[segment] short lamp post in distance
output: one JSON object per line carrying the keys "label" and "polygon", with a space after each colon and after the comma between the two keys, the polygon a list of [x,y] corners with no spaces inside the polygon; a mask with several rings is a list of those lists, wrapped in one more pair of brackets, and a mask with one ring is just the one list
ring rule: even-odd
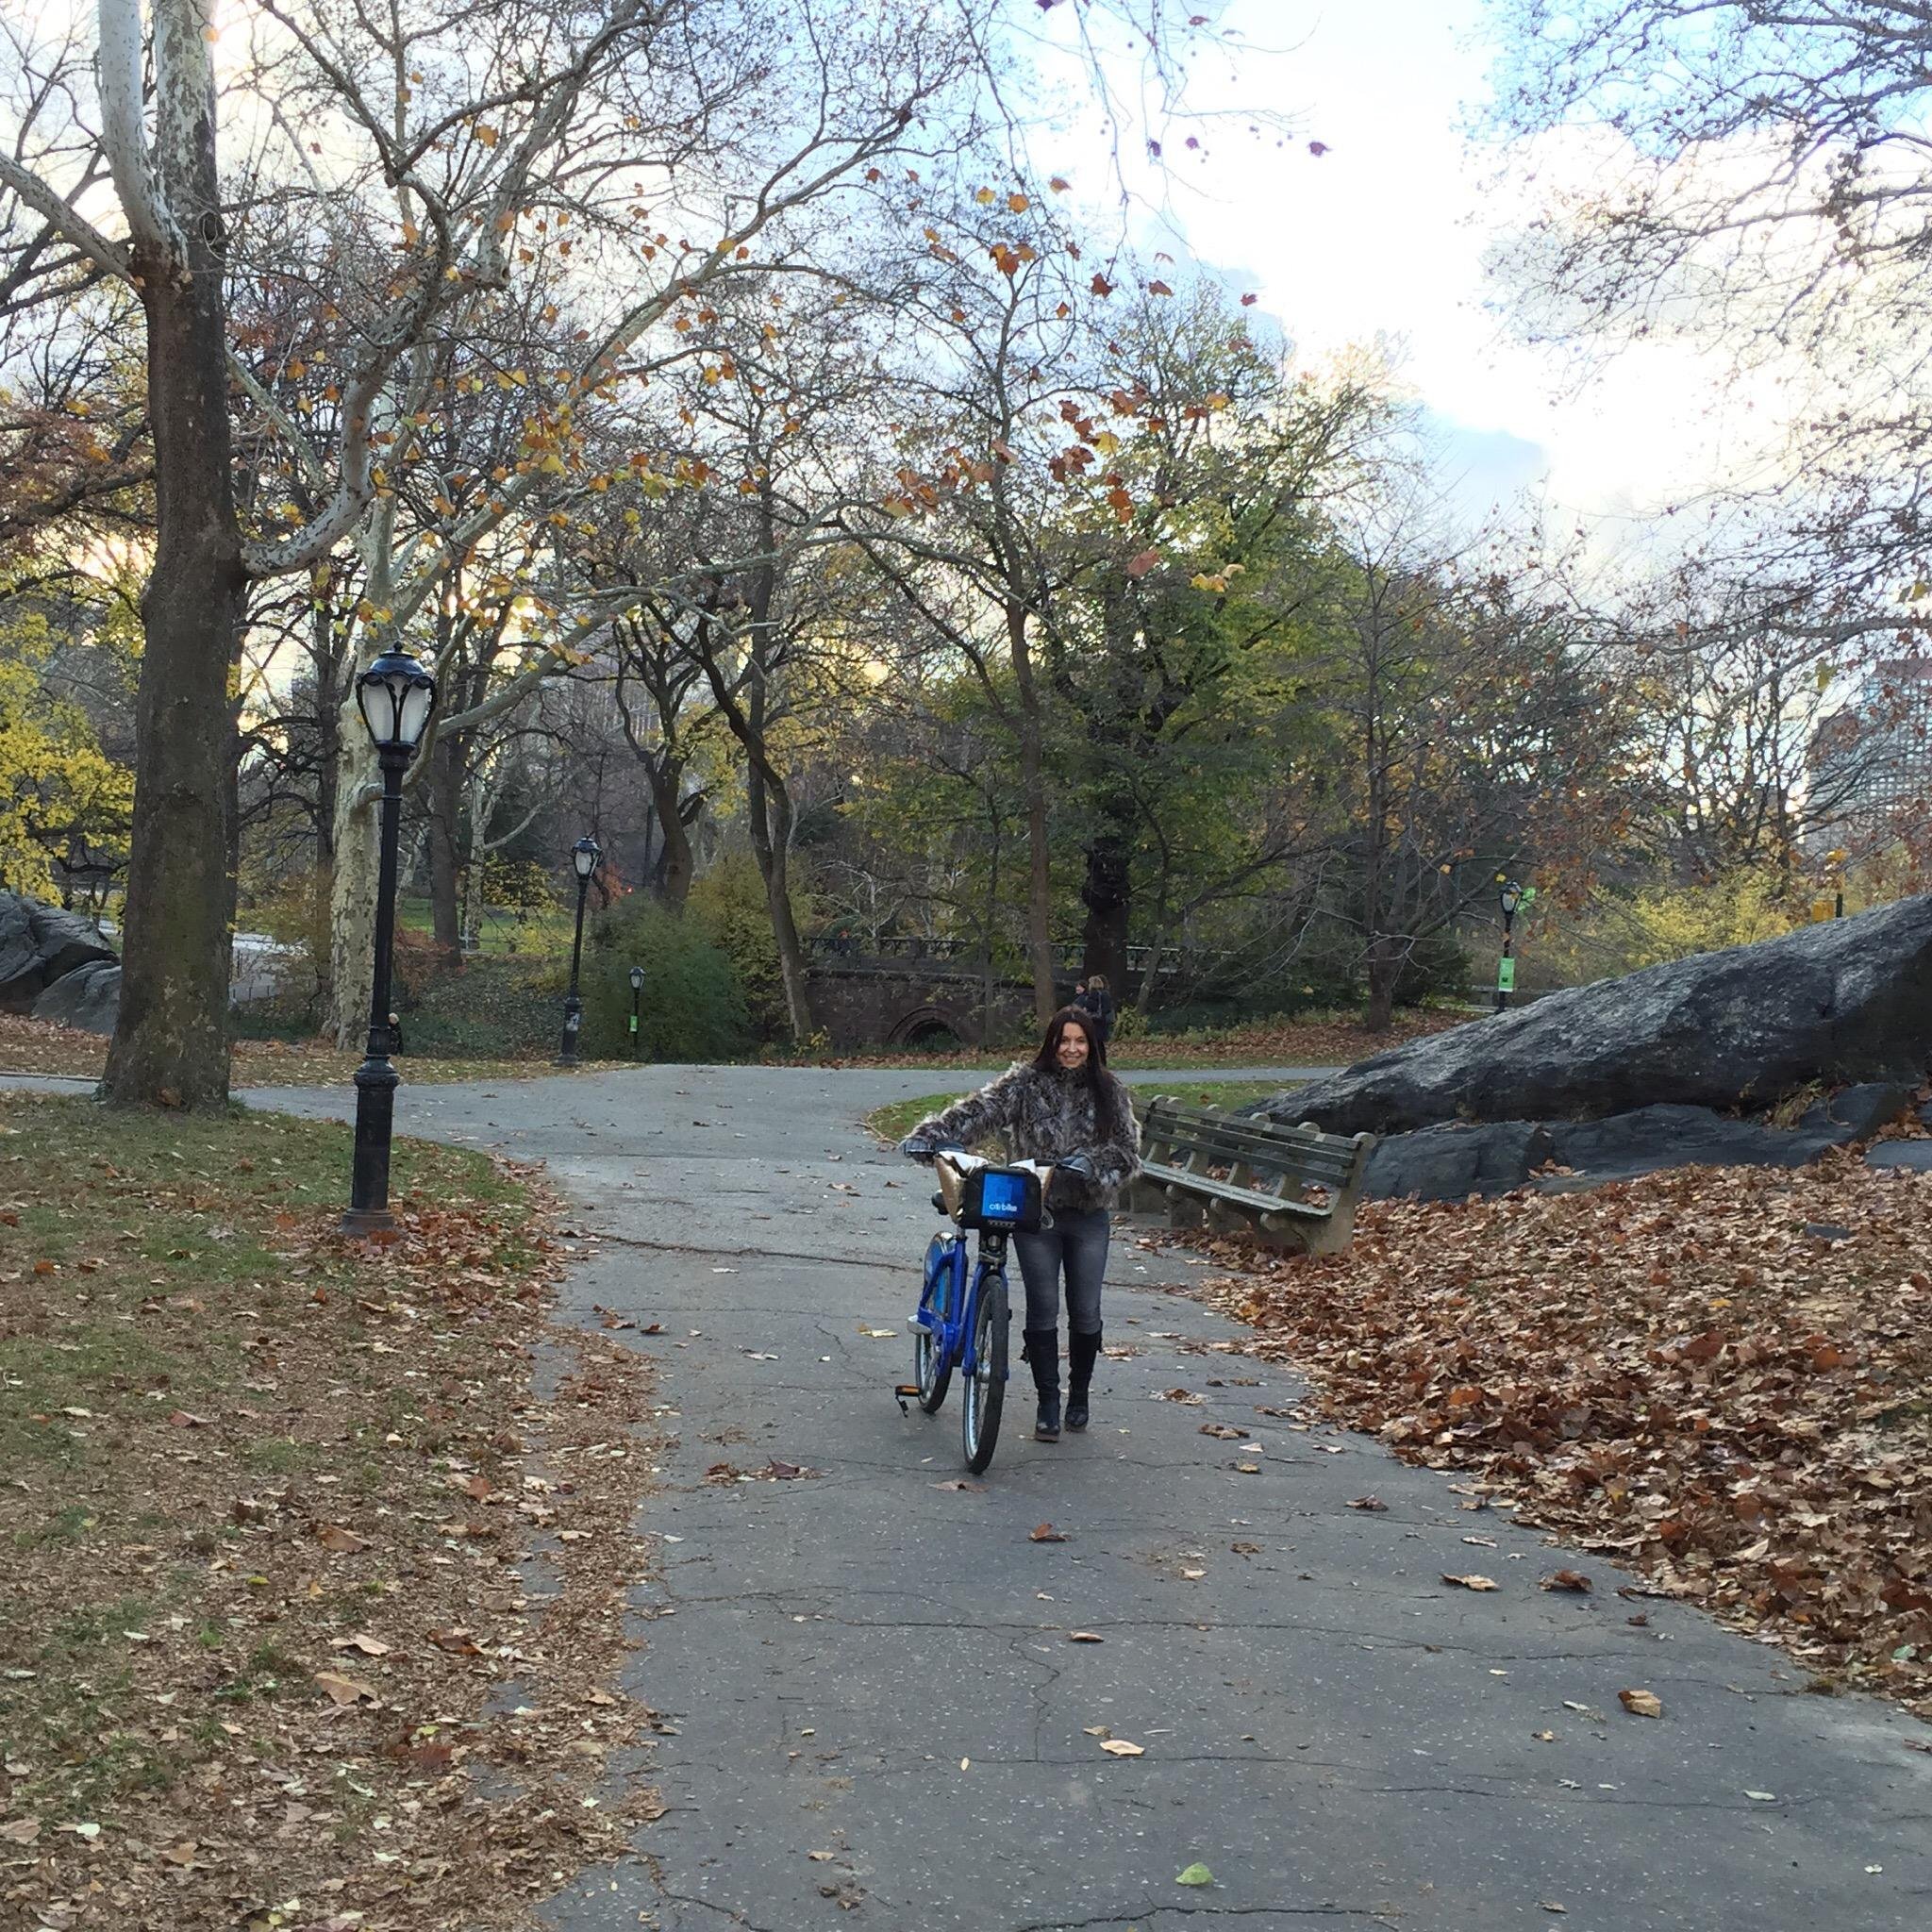
{"label": "short lamp post in distance", "polygon": [[576,1065],[576,1044],[582,1020],[582,1004],[579,991],[580,962],[587,891],[601,857],[601,849],[593,838],[585,834],[571,849],[577,884],[576,910],[571,971],[558,1065],[569,1067]]}
{"label": "short lamp post in distance", "polygon": [[393,1095],[399,1080],[390,1058],[393,1045],[390,1008],[402,776],[428,724],[436,700],[436,681],[411,653],[393,645],[383,652],[355,681],[358,705],[375,748],[382,780],[374,966],[366,1057],[354,1076],[357,1099],[350,1207],[341,1222],[344,1233],[362,1235],[393,1228],[389,1191]]}
{"label": "short lamp post in distance", "polygon": [[632,998],[629,1024],[630,1041],[634,1058],[641,1057],[641,997],[644,980],[644,972],[641,966],[634,964],[629,970],[628,976]]}
{"label": "short lamp post in distance", "polygon": [[1515,984],[1515,960],[1513,953],[1513,920],[1520,907],[1530,894],[1513,879],[1498,874],[1498,894],[1504,927],[1504,936],[1496,986],[1495,1009],[1500,1012],[1507,1008]]}

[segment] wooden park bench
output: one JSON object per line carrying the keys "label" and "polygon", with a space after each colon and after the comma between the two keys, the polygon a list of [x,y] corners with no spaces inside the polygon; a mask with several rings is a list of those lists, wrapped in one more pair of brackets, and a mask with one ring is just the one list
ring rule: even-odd
{"label": "wooden park bench", "polygon": [[1208,1108],[1193,1108],[1157,1094],[1142,1113],[1142,1164],[1128,1201],[1136,1211],[1166,1211],[1172,1225],[1249,1226],[1265,1244],[1314,1254],[1339,1253],[1348,1246],[1374,1135],[1347,1137],[1328,1134],[1308,1124],[1289,1127]]}

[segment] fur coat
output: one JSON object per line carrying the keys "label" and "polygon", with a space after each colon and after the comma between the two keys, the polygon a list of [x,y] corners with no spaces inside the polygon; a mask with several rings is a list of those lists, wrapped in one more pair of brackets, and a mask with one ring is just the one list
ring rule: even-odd
{"label": "fur coat", "polygon": [[1128,1090],[1110,1074],[1101,1071],[1113,1103],[1111,1131],[1103,1139],[1096,1125],[1094,1097],[1083,1073],[1041,1072],[1030,1062],[1020,1062],[984,1088],[918,1124],[914,1135],[970,1147],[995,1135],[1005,1141],[1009,1158],[1053,1163],[1080,1152],[1090,1157],[1096,1172],[1093,1181],[1075,1174],[1060,1174],[1055,1187],[1055,1205],[1072,1213],[1107,1208],[1139,1168],[1140,1134]]}

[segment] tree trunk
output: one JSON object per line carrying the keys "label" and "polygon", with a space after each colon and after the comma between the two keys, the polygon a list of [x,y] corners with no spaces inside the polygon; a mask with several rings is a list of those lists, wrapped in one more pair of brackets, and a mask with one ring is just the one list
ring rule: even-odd
{"label": "tree trunk", "polygon": [[1083,936],[1083,974],[1103,973],[1118,1002],[1126,1003],[1128,974],[1127,951],[1131,890],[1131,838],[1114,819],[1111,796],[1104,791],[1099,802],[1100,825],[1087,845],[1081,896],[1087,911]]}
{"label": "tree trunk", "polygon": [[667,760],[662,764],[648,761],[646,768],[655,811],[663,842],[658,864],[658,893],[665,907],[681,914],[687,903],[693,874],[692,850],[688,828],[681,812],[682,760]]}
{"label": "tree trunk", "polygon": [[1040,693],[1034,676],[1024,606],[1009,601],[1005,611],[1020,710],[1020,764],[1027,829],[1029,866],[1027,934],[1036,1021],[1044,1027],[1058,1006],[1052,932],[1052,898],[1048,822]]}
{"label": "tree trunk", "polygon": [[228,1095],[231,880],[235,713],[229,680],[246,614],[246,584],[233,491],[211,91],[198,128],[193,208],[183,211],[189,272],[143,245],[133,250],[146,320],[148,406],[155,458],[158,538],[153,568],[142,596],[143,651],[139,683],[135,804],[123,924],[122,990],[101,1094],[112,1104],[219,1108]]}
{"label": "tree trunk", "polygon": [[427,792],[427,830],[433,940],[446,964],[459,967],[462,958],[460,914],[458,900],[458,834],[462,799],[462,758],[460,745],[454,737],[440,737],[434,746]]}
{"label": "tree trunk", "polygon": [[804,954],[789,898],[789,846],[792,813],[788,789],[754,761],[747,774],[748,817],[754,852],[766,891],[769,915],[778,954],[788,1021],[794,1044],[804,1044],[814,1029],[807,991]]}
{"label": "tree trunk", "polygon": [[486,780],[479,773],[472,781],[470,794],[470,833],[469,857],[464,877],[462,932],[475,936],[480,947],[486,874],[488,821],[492,813]]}
{"label": "tree trunk", "polygon": [[1377,935],[1372,940],[1367,958],[1368,998],[1364,1019],[1365,1029],[1373,1034],[1386,1033],[1391,1027],[1394,998],[1402,962],[1402,954],[1395,944],[1384,936]]}
{"label": "tree trunk", "polygon": [[330,901],[330,973],[324,1029],[342,1050],[357,1046],[367,1025],[373,977],[379,856],[377,802],[380,781],[375,752],[351,696],[345,701],[340,721],[333,864]]}
{"label": "tree trunk", "polygon": [[315,824],[317,865],[325,869],[332,863],[337,796],[337,769],[341,696],[335,677],[333,577],[326,562],[317,565],[311,575],[312,603],[310,654],[315,675],[315,714],[318,739],[316,774],[317,796]]}

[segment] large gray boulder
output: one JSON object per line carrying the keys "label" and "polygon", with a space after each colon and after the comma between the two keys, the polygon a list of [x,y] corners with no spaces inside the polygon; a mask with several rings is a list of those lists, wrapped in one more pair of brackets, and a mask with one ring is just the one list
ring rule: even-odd
{"label": "large gray boulder", "polygon": [[[1364,1177],[1364,1192],[1370,1197],[1442,1201],[1494,1196],[1529,1184],[1546,1191],[1575,1191],[1681,1165],[1801,1167],[1828,1149],[1861,1140],[1907,1111],[1913,1095],[1901,1086],[1876,1083],[1851,1088],[1807,1111],[1791,1129],[1683,1104],[1662,1103],[1594,1120],[1436,1124],[1383,1139],[1374,1147]],[[1562,1174],[1539,1174],[1547,1162],[1571,1171]]]}
{"label": "large gray boulder", "polygon": [[47,987],[89,961],[115,962],[116,956],[87,920],[18,893],[0,891],[0,1010],[27,1012]]}
{"label": "large gray boulder", "polygon": [[104,1035],[113,1034],[121,985],[121,968],[118,962],[94,960],[84,963],[49,985],[33,1003],[30,1017]]}
{"label": "large gray boulder", "polygon": [[1545,996],[1526,1006],[1416,1041],[1250,1109],[1289,1124],[1307,1119],[1333,1132],[1391,1134],[1449,1121],[1577,1120],[1668,1102],[1722,1108],[1765,1105],[1812,1082],[1922,1080],[1932,1054],[1932,895],[1919,895],[1854,917],[1823,923],[1771,941],[1698,956]]}

